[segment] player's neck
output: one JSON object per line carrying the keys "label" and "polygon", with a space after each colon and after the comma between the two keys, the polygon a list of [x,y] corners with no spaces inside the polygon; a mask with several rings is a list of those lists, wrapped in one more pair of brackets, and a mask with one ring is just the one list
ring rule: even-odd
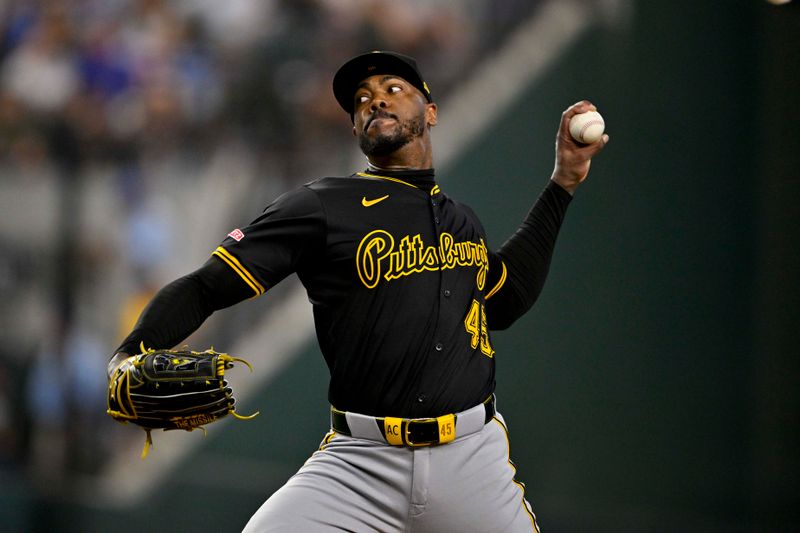
{"label": "player's neck", "polygon": [[367,156],[367,160],[370,167],[377,170],[385,170],[389,171],[404,170],[421,170],[433,168],[433,160],[430,139],[427,135],[425,135],[389,154],[380,156]]}

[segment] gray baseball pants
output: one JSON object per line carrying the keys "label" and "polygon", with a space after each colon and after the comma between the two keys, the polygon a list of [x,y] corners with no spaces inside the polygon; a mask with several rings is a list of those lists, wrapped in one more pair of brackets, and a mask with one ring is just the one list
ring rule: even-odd
{"label": "gray baseball pants", "polygon": [[[509,457],[508,432],[500,414],[484,425],[483,408],[479,407],[457,415],[455,440],[446,444],[420,447],[388,445],[371,418],[347,412],[350,428],[359,428],[359,417],[364,418],[359,438],[329,432],[320,447],[288,482],[268,499],[250,519],[242,533],[284,532],[307,533],[342,531],[352,532],[457,533],[496,533],[539,532],[534,515],[524,496],[524,486],[514,479],[515,468]],[[474,410],[475,416],[464,416]]]}

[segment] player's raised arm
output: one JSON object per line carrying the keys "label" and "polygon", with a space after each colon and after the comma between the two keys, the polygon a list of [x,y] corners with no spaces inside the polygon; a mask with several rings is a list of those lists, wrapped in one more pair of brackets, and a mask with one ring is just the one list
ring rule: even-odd
{"label": "player's raised arm", "polygon": [[594,143],[586,144],[576,141],[570,133],[570,120],[575,115],[597,110],[594,105],[584,100],[569,107],[562,114],[556,140],[556,156],[551,181],[541,194],[518,229],[497,252],[501,259],[504,269],[501,285],[486,298],[487,322],[490,329],[505,329],[531,308],[542,290],[550,265],[557,236],[568,206],[577,187],[587,178],[592,157],[601,151],[608,141],[608,135],[604,134]]}

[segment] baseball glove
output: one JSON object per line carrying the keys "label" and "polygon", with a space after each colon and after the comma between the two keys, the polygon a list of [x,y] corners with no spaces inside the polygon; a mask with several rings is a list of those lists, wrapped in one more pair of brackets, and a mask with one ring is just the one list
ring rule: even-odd
{"label": "baseball glove", "polygon": [[260,413],[244,416],[236,414],[234,393],[224,378],[225,370],[233,367],[235,362],[241,362],[252,371],[250,364],[245,360],[209,349],[202,352],[183,350],[148,350],[142,345],[142,353],[129,357],[119,365],[109,380],[107,413],[116,420],[125,423],[131,422],[143,428],[147,435],[141,458],[145,458],[152,443],[151,429],[173,430],[178,429],[189,431],[199,428],[205,432],[204,425],[230,414],[239,419],[251,419]]}

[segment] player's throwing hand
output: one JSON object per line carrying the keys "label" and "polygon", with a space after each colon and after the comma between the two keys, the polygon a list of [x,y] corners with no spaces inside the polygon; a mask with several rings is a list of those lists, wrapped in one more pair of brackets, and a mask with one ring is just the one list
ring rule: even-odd
{"label": "player's throwing hand", "polygon": [[572,105],[563,112],[556,140],[556,155],[555,166],[551,179],[572,194],[588,175],[592,158],[603,149],[609,140],[608,134],[603,134],[599,141],[591,144],[582,144],[577,142],[569,132],[569,122],[573,115],[598,110],[593,104],[585,99]]}

